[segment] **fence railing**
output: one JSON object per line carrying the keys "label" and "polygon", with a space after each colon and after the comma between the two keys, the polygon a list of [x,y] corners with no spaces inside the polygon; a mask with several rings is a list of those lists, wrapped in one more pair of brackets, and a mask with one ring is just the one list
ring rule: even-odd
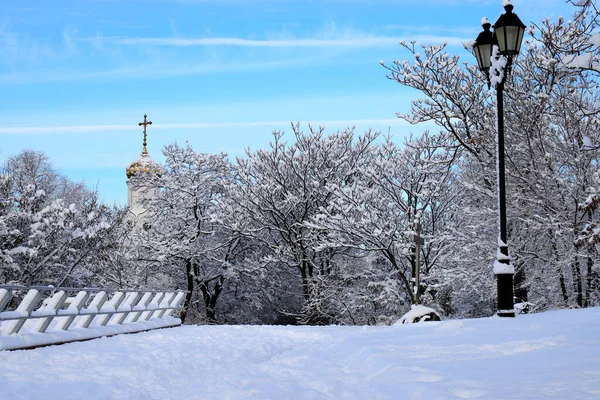
{"label": "fence railing", "polygon": [[178,317],[185,297],[186,291],[126,290],[117,290],[82,288],[59,288],[39,286],[22,286],[0,285],[0,350],[8,350],[23,349],[90,339],[124,333],[131,333],[180,325],[181,321]]}

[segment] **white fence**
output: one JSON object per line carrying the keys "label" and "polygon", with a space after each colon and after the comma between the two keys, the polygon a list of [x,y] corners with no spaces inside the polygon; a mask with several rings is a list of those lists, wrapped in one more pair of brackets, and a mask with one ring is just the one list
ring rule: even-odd
{"label": "white fence", "polygon": [[180,325],[182,321],[178,318],[186,292],[182,291],[152,291],[114,290],[78,288],[30,287],[0,285],[0,350],[10,350],[32,348],[46,345],[85,340],[124,333],[130,333]]}

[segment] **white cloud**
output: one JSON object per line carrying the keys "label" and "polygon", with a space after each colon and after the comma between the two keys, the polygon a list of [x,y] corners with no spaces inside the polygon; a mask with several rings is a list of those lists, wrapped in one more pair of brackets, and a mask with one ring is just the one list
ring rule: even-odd
{"label": "white cloud", "polygon": [[39,43],[33,38],[27,34],[21,33],[13,30],[6,22],[0,25],[0,66],[5,65],[11,67],[18,65],[23,62],[29,62],[38,63],[44,60],[50,59],[55,56],[55,52],[51,47],[44,43]]}
{"label": "white cloud", "polygon": [[179,63],[159,65],[149,64],[138,66],[128,66],[99,70],[76,70],[66,70],[7,73],[0,75],[0,85],[23,84],[50,82],[62,82],[92,80],[106,81],[128,79],[148,79],[209,74],[217,72],[228,72],[271,69],[302,64],[310,62],[314,58],[293,59],[266,61],[252,61],[233,63],[206,62],[193,65],[183,65]]}
{"label": "white cloud", "polygon": [[400,37],[371,35],[342,36],[337,38],[310,38],[272,39],[259,40],[230,37],[187,38],[177,37],[113,38],[87,38],[83,40],[92,41],[112,41],[119,45],[184,47],[197,46],[209,47],[220,46],[245,47],[280,48],[292,48],[296,47],[315,48],[358,48],[389,47],[397,45],[399,41],[415,40],[420,43],[440,43],[445,42],[451,45],[460,45],[468,39],[464,37],[440,35],[424,35],[420,34]]}
{"label": "white cloud", "polygon": [[65,49],[65,51],[73,53],[76,49],[77,43],[78,29],[72,25],[67,25],[63,30],[62,36]]}
{"label": "white cloud", "polygon": [[[352,54],[354,60],[358,59],[353,52],[384,48],[391,50],[401,41],[415,40],[420,43],[433,44],[446,43],[451,46],[460,46],[467,40],[458,32],[447,35],[438,35],[415,31],[399,35],[380,34],[358,30],[350,26],[341,27],[332,21],[320,28],[301,37],[297,32],[264,32],[262,37],[181,37],[174,27],[172,36],[162,37],[138,37],[104,36],[99,31],[96,36],[80,37],[78,29],[71,25],[65,26],[62,33],[62,42],[51,47],[41,38],[24,38],[0,24],[0,48],[3,58],[0,62],[13,66],[0,71],[0,85],[34,84],[47,82],[102,81],[133,79],[152,79],[210,74],[225,71],[230,72],[304,67],[334,60],[338,61]],[[203,52],[186,50],[192,47],[201,47],[207,50]],[[295,49],[294,56],[290,57],[289,49]],[[242,49],[248,49],[247,53],[239,54]]]}
{"label": "white cloud", "polygon": [[[69,126],[46,126],[24,127],[4,127],[0,128],[0,135],[36,135],[40,134],[49,135],[104,132],[117,131],[139,131],[140,127],[130,124],[124,125],[91,125]],[[202,129],[245,127],[268,127],[289,126],[291,121],[251,121],[249,122],[190,123],[178,124],[153,124],[151,129],[156,130]],[[350,119],[346,120],[327,120],[305,121],[301,123],[309,123],[314,126],[329,126],[382,125],[386,126],[409,125],[405,121],[398,119]]]}

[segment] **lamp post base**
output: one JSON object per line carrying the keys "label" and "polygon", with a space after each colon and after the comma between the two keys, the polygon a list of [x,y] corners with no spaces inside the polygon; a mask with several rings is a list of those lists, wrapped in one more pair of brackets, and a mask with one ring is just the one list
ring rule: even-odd
{"label": "lamp post base", "polygon": [[498,310],[496,314],[499,317],[503,317],[514,318],[515,316],[515,311],[513,310]]}
{"label": "lamp post base", "polygon": [[513,293],[513,274],[496,274],[497,282],[498,304],[498,308],[497,315],[500,317],[515,317]]}

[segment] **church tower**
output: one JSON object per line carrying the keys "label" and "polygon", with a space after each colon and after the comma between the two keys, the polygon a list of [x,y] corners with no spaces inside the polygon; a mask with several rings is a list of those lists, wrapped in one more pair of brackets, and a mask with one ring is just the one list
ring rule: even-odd
{"label": "church tower", "polygon": [[147,215],[147,201],[156,197],[158,190],[154,187],[144,185],[154,178],[160,175],[160,165],[153,160],[148,153],[147,148],[147,126],[153,123],[147,120],[147,115],[144,115],[144,121],[137,124],[143,127],[143,147],[142,152],[138,159],[131,164],[126,168],[128,199],[128,217],[137,225],[142,226],[146,221]]}

